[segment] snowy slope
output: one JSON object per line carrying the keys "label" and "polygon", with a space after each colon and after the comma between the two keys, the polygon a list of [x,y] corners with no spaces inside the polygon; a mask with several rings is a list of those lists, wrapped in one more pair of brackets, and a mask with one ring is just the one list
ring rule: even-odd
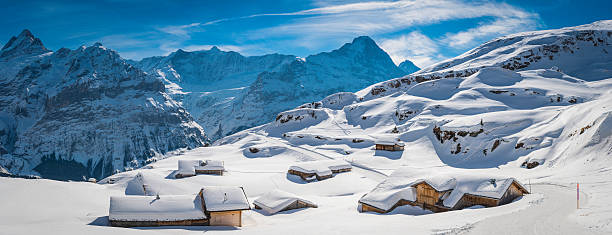
{"label": "snowy slope", "polygon": [[303,103],[319,100],[327,95],[342,91],[354,91],[378,82],[408,74],[400,68],[394,65],[389,56],[368,37],[359,37],[336,50],[313,55],[303,58],[287,55],[274,54],[245,57],[236,52],[224,52],[215,47],[209,50],[190,52],[179,50],[166,57],[156,57],[146,58],[134,64],[144,70],[162,77],[166,83],[169,93],[185,107],[194,116],[196,120],[214,140],[232,133],[271,121],[277,113],[297,106]]}
{"label": "snowy slope", "polygon": [[88,47],[83,46],[74,50],[63,48],[54,53],[45,49],[41,42],[26,30],[18,36],[11,39],[1,52],[0,64],[0,134],[2,144],[0,164],[14,174],[36,174],[47,178],[80,180],[84,177],[105,177],[115,172],[141,166],[147,162],[160,157],[167,152],[180,148],[192,148],[202,146],[206,143],[206,137],[201,128],[184,109],[167,95],[161,81],[128,64],[114,51],[107,49],[98,43]]}
{"label": "snowy slope", "polygon": [[547,69],[555,67],[561,68],[563,73],[589,81],[599,80],[612,77],[612,53],[612,20],[604,20],[585,25],[558,29],[519,33],[502,37],[492,40],[461,55],[435,64],[404,77],[387,81],[371,88],[370,92],[375,95],[385,91],[408,87],[420,82],[444,78],[467,77],[485,67],[500,67],[515,71],[538,69]]}

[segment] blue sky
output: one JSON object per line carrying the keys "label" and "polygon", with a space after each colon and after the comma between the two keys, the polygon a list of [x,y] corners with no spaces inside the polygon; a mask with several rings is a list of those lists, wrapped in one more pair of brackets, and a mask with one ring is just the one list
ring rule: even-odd
{"label": "blue sky", "polygon": [[334,49],[360,35],[369,35],[391,55],[396,64],[408,58],[421,67],[460,54],[486,41],[505,34],[530,30],[559,28],[589,23],[599,20],[612,19],[612,1],[565,1],[540,0],[536,1],[458,1],[454,0],[356,1],[333,0],[329,1],[272,1],[266,0],[250,1],[218,0],[195,1],[141,0],[57,1],[0,1],[0,44],[6,43],[10,37],[17,34],[24,28],[30,29],[48,48],[56,50],[62,47],[74,48],[99,42],[109,48],[116,50],[125,58],[134,59],[158,55],[165,55],[180,48],[191,50],[209,49],[214,44],[225,50],[234,50],[246,55],[256,55],[268,53],[279,53],[303,56]]}

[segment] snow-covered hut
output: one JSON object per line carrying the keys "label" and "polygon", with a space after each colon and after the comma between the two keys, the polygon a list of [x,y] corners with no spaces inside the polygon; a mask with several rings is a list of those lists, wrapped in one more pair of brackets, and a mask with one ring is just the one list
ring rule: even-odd
{"label": "snow-covered hut", "polygon": [[473,178],[469,179],[465,179],[450,193],[448,197],[444,199],[443,204],[447,208],[455,210],[470,207],[476,205],[480,205],[488,207],[503,205],[511,202],[518,197],[529,193],[527,189],[519,182],[513,178],[504,178],[500,179],[490,178]]}
{"label": "snow-covered hut", "polygon": [[375,149],[377,150],[396,151],[403,151],[404,149],[404,143],[398,141],[380,140],[375,143]]}
{"label": "snow-covered hut", "polygon": [[333,175],[338,173],[351,171],[352,167],[350,164],[343,160],[321,160],[317,161],[312,161],[302,162],[289,167],[288,173],[294,175],[300,176],[303,180],[308,181],[313,181],[314,179],[321,180],[327,179],[333,177]]}
{"label": "snow-covered hut", "polygon": [[178,160],[178,169],[176,175],[175,173],[175,178],[181,178],[193,176],[197,174],[207,174],[222,175],[224,170],[224,162],[216,160]]}
{"label": "snow-covered hut", "polygon": [[223,161],[215,160],[203,160],[205,161],[200,161],[200,164],[195,167],[195,170],[196,174],[208,174],[223,175],[224,170],[224,163]]}
{"label": "snow-covered hut", "polygon": [[398,206],[407,205],[418,206],[434,212],[442,212],[452,210],[456,210],[477,205],[489,207],[497,206],[509,203],[518,197],[529,193],[515,178],[497,178],[488,176],[460,174],[446,175],[439,175],[417,179],[406,179],[402,178],[402,171],[398,174],[394,173],[389,178],[378,185],[373,190],[362,197],[359,201],[360,211],[364,212],[371,211],[381,213],[386,213],[391,211]]}
{"label": "snow-covered hut", "polygon": [[434,212],[439,212],[448,211],[448,209],[440,206],[440,202],[450,194],[457,184],[457,182],[455,178],[443,176],[435,176],[427,178],[420,179],[412,183],[411,187],[415,188],[415,192],[416,196],[415,200],[415,204]]}
{"label": "snow-covered hut", "polygon": [[222,186],[209,186],[201,188],[199,195],[203,203],[202,204],[205,213],[208,217],[211,226],[235,226],[239,227],[242,226],[242,210],[250,210],[251,208],[243,188],[242,187]]}
{"label": "snow-covered hut", "polygon": [[288,192],[276,189],[263,195],[257,199],[253,203],[256,209],[260,209],[270,214],[274,214],[283,211],[309,207],[314,208],[318,207],[315,203],[299,197],[298,196]]}
{"label": "snow-covered hut", "polygon": [[124,227],[139,227],[162,226],[198,226],[207,225],[208,220],[202,208],[201,198],[194,195],[165,195],[161,196],[114,196],[110,198],[109,219],[111,226]]}
{"label": "snow-covered hut", "polygon": [[178,169],[175,175],[175,178],[181,178],[194,176],[196,175],[195,168],[196,165],[199,165],[200,160],[178,160]]}

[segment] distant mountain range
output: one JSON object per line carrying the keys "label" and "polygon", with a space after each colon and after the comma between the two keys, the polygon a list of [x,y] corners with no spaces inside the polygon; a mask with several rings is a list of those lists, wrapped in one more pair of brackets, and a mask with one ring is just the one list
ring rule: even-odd
{"label": "distant mountain range", "polygon": [[398,67],[392,61],[388,54],[378,47],[370,37],[362,36],[334,51],[321,53],[302,58],[290,55],[273,54],[245,57],[236,52],[226,52],[214,47],[209,50],[189,52],[178,50],[165,57],[149,57],[133,64],[138,67],[152,74],[159,75],[166,82],[168,93],[191,113],[213,140],[273,120],[277,113],[295,107],[304,103],[319,100],[330,94],[342,91],[355,91],[371,84],[412,73],[419,68],[407,60]]}
{"label": "distant mountain range", "polygon": [[337,50],[301,58],[295,56],[275,54],[245,57],[236,52],[226,52],[214,47],[209,50],[190,52],[179,50],[167,56],[146,58],[140,61],[128,61],[98,43],[88,47],[83,46],[74,50],[63,48],[54,52],[44,47],[43,42],[26,29],[21,34],[9,40],[0,52],[0,165],[11,173],[40,175],[45,178],[79,180],[85,177],[104,177],[118,171],[128,170],[161,158],[170,151],[207,145],[210,141],[273,120],[277,113],[324,97],[338,91],[354,91],[378,82],[405,75],[418,68],[411,66],[397,67],[382,49],[369,37],[359,37]]}
{"label": "distant mountain range", "polygon": [[0,164],[10,172],[20,174],[38,174],[45,178],[79,180],[83,177],[103,177],[118,171],[139,167],[148,162],[153,161],[169,151],[181,148],[193,148],[206,145],[208,141],[204,132],[187,111],[166,93],[164,84],[160,79],[130,65],[115,52],[98,44],[87,47],[83,46],[74,50],[63,48],[53,52],[45,48],[40,39],[34,37],[27,29],[18,36],[11,38],[0,52],[0,154]]}

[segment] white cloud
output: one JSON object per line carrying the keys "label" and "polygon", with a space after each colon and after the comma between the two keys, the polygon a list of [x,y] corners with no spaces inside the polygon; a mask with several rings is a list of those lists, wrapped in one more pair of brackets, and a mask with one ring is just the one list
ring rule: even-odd
{"label": "white cloud", "polygon": [[190,23],[192,24],[180,25],[169,26],[158,28],[158,30],[159,30],[166,33],[178,36],[189,38],[189,34],[192,30],[201,26],[205,24],[199,23]]}
{"label": "white cloud", "polygon": [[439,51],[439,47],[436,42],[420,32],[411,32],[411,33],[390,39],[383,39],[380,44],[381,48],[385,50],[396,64],[398,64],[408,59],[421,68],[432,64],[441,58]]}
{"label": "white cloud", "polygon": [[480,39],[485,37],[498,36],[511,33],[535,29],[537,24],[536,22],[529,18],[525,19],[509,18],[502,18],[488,24],[482,24],[476,27],[463,31],[457,33],[447,34],[444,40],[447,43],[452,47],[460,48],[471,45],[476,39]]}
{"label": "white cloud", "polygon": [[[495,36],[537,28],[538,15],[505,3],[486,1],[441,0],[411,0],[356,2],[352,0],[314,1],[315,8],[298,11],[249,15],[240,17],[224,18],[206,22],[200,22],[156,28],[157,32],[173,35],[173,40],[167,40],[158,44],[161,51],[170,52],[179,48],[188,49],[208,49],[211,45],[186,45],[191,33],[204,31],[206,25],[221,24],[225,22],[251,18],[275,16],[285,16],[289,17],[277,26],[237,32],[240,47],[223,46],[229,50],[244,52],[263,51],[252,47],[251,41],[264,41],[316,50],[332,44],[345,42],[356,36],[367,35],[381,39],[381,45],[391,56],[396,64],[408,58],[419,66],[424,67],[444,58],[441,52],[448,48],[465,49],[480,40]],[[424,26],[462,19],[475,19],[474,27],[461,30],[451,29],[460,32],[449,33],[439,38],[430,38],[420,32],[415,32],[386,39],[384,35],[396,35],[400,32],[409,31],[420,26]]]}
{"label": "white cloud", "polygon": [[286,24],[257,31],[255,36],[266,37],[273,35],[283,35],[292,34],[297,36],[304,35],[319,35],[324,36],[330,32],[339,33],[366,34],[370,35],[395,32],[414,26],[427,25],[449,20],[468,19],[487,17],[499,18],[521,23],[531,23],[536,16],[523,10],[504,3],[482,2],[467,2],[451,0],[404,0],[393,2],[374,2],[352,3],[316,8],[295,12],[286,13],[253,15],[248,17],[256,17],[270,15],[301,15],[306,17],[301,17]]}

